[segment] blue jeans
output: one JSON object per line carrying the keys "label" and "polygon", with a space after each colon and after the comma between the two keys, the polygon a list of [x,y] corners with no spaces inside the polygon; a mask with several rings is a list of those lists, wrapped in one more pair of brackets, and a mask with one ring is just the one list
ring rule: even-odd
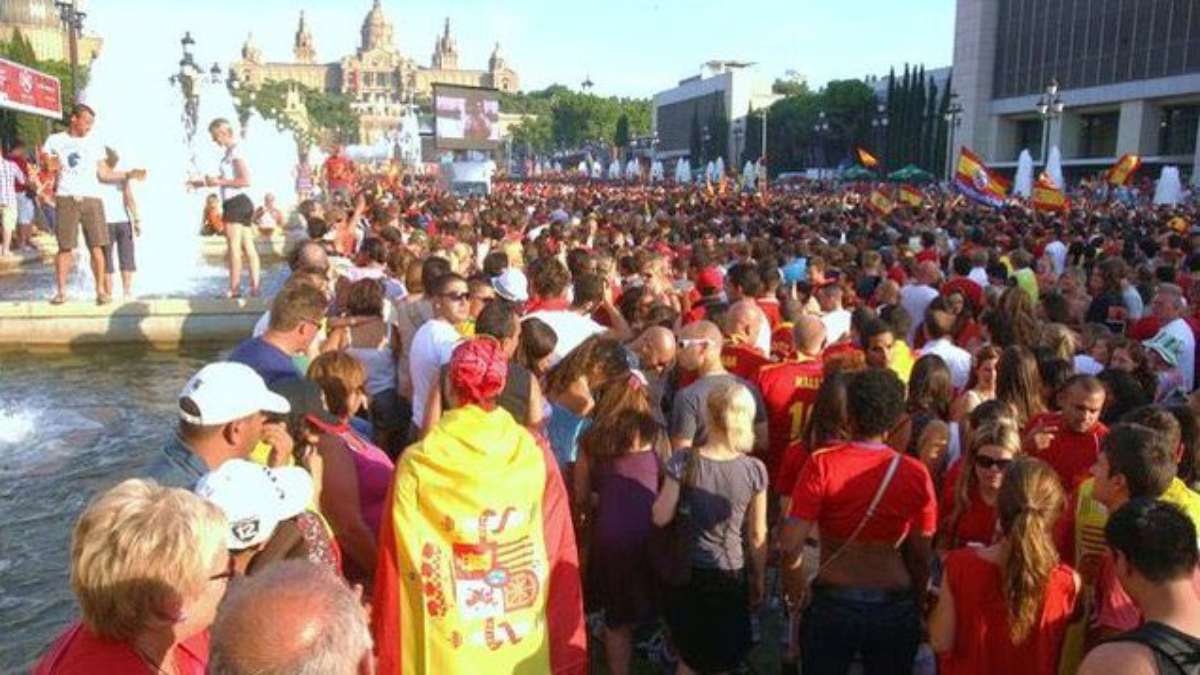
{"label": "blue jeans", "polygon": [[852,599],[814,586],[812,603],[804,610],[801,629],[801,660],[803,675],[845,675],[857,656],[861,656],[864,675],[910,675],[923,631],[915,602],[907,595],[884,598]]}

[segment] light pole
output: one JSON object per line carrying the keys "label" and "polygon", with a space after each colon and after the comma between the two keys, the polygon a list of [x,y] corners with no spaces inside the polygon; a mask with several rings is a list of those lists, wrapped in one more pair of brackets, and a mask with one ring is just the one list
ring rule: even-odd
{"label": "light pole", "polygon": [[708,153],[708,146],[711,138],[708,126],[706,124],[702,129],[699,163],[703,165],[706,161]]}
{"label": "light pole", "polygon": [[882,103],[877,103],[876,109],[873,115],[871,124],[875,131],[876,141],[876,145],[875,149],[876,153],[882,153],[884,138],[889,122],[886,105]]}
{"label": "light pole", "polygon": [[825,154],[824,142],[826,135],[830,132],[831,128],[827,119],[825,111],[820,111],[818,115],[818,120],[814,127],[814,131],[818,138],[818,146],[820,150],[821,160],[820,159],[821,168],[825,168],[826,161]]}
{"label": "light pole", "polygon": [[1042,120],[1043,133],[1042,152],[1042,165],[1044,170],[1048,160],[1048,156],[1050,133],[1050,127],[1054,119],[1062,115],[1065,105],[1064,101],[1059,93],[1059,85],[1056,78],[1050,81],[1044,92],[1039,98],[1035,107]]}
{"label": "light pole", "polygon": [[71,90],[72,104],[78,103],[78,37],[82,29],[84,19],[86,15],[86,0],[56,0],[55,5],[59,12],[60,18],[67,30],[68,36],[69,60],[71,76]]}
{"label": "light pole", "polygon": [[964,109],[959,101],[957,92],[952,91],[950,95],[950,103],[944,116],[948,129],[948,148],[945,173],[945,178],[949,180],[953,171],[953,159],[955,155],[955,136],[957,128],[961,125]]}
{"label": "light pole", "polygon": [[735,169],[740,169],[742,154],[742,142],[744,138],[745,131],[742,125],[738,125],[733,129],[734,142],[734,158],[732,163]]}
{"label": "light pole", "polygon": [[761,148],[760,157],[760,163],[765,176],[767,169],[767,133],[768,111],[769,106],[762,108]]}

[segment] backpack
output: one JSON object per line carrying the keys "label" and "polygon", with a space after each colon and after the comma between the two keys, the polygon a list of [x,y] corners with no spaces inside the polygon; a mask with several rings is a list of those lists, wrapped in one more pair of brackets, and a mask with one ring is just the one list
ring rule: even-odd
{"label": "backpack", "polygon": [[1148,647],[1154,653],[1157,672],[1161,675],[1200,675],[1200,638],[1188,635],[1159,622],[1147,622],[1136,629],[1118,636],[1108,642],[1134,642]]}

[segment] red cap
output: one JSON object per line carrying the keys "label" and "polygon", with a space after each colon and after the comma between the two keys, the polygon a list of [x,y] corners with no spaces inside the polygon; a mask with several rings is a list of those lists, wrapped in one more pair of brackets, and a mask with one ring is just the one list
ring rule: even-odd
{"label": "red cap", "polygon": [[720,290],[724,288],[724,273],[719,267],[711,266],[705,268],[698,273],[696,284],[699,289],[709,289]]}

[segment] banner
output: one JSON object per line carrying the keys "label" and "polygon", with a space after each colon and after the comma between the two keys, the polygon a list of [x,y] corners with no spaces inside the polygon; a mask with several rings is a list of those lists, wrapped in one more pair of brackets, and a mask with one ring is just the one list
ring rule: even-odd
{"label": "banner", "polygon": [[1141,160],[1139,156],[1132,154],[1125,154],[1118,160],[1116,164],[1105,173],[1105,180],[1111,184],[1119,186],[1127,184],[1141,164]]}
{"label": "banner", "polygon": [[860,163],[867,168],[875,168],[878,164],[878,159],[867,151],[861,148],[857,148],[857,153]]}
{"label": "banner", "polygon": [[0,59],[0,107],[61,120],[63,114],[60,91],[61,87],[57,78],[12,61]]}
{"label": "banner", "polygon": [[981,159],[964,146],[960,153],[955,180],[955,185],[961,193],[977,201],[996,207],[1002,206],[1007,190],[1004,183],[995,177]]}

